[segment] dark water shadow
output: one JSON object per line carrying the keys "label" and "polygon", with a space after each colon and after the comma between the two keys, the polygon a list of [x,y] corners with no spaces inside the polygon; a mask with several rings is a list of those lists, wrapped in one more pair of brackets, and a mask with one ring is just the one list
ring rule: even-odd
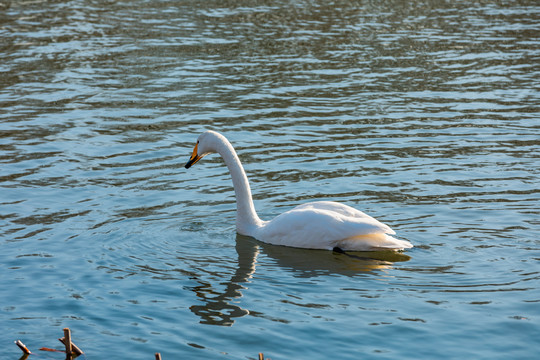
{"label": "dark water shadow", "polygon": [[200,318],[200,324],[232,326],[237,318],[248,315],[250,311],[238,305],[236,300],[243,296],[242,291],[248,289],[244,284],[248,283],[255,272],[257,257],[261,254],[268,258],[285,271],[290,271],[297,277],[311,277],[334,274],[349,276],[390,269],[394,263],[410,260],[410,256],[402,253],[390,252],[357,252],[343,253],[321,250],[300,249],[266,244],[248,236],[236,235],[236,249],[238,256],[238,267],[228,282],[218,284],[226,286],[223,291],[216,291],[214,286],[207,282],[199,281],[199,285],[190,288],[203,304],[190,306],[190,310]]}

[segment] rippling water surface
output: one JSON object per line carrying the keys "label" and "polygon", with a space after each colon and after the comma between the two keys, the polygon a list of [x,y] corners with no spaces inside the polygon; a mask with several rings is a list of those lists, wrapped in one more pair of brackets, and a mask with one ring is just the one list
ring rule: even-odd
{"label": "rippling water surface", "polygon": [[[0,3],[0,287],[1,359],[17,359],[21,354],[12,341],[20,338],[32,350],[55,346],[64,326],[72,329],[75,342],[93,359],[119,358],[148,359],[159,350],[165,359],[255,359],[259,351],[274,359],[535,358],[540,350],[539,128],[540,110],[540,8],[536,1],[240,1],[179,1],[31,0]],[[235,202],[229,175],[218,156],[208,157],[188,171],[183,168],[199,134],[207,128],[223,132],[235,146],[250,178],[256,207],[265,220],[300,203],[318,199],[338,200],[363,210],[387,224],[416,247],[403,253],[362,253],[349,257],[337,253],[270,246],[235,234]]]}

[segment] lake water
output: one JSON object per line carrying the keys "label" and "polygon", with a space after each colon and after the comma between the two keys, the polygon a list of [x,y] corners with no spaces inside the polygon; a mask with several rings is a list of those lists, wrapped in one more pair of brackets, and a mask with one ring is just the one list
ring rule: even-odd
{"label": "lake water", "polygon": [[[535,1],[259,1],[83,0],[61,1],[27,0],[0,3],[0,358],[17,360],[21,353],[12,341],[20,339],[32,350],[56,347],[64,327],[72,328],[74,342],[86,352],[87,359],[150,359],[159,351],[165,359],[255,359],[260,351],[272,359],[533,359],[540,353],[540,146],[540,5]],[[266,220],[301,203],[321,199],[339,201],[362,210],[384,222],[416,247],[403,253],[358,253],[351,257],[331,252],[270,246],[235,233],[235,200],[229,175],[219,156],[210,156],[188,170],[183,169],[199,134],[208,128],[222,132],[236,148],[250,179],[256,208]],[[41,353],[41,357],[61,359],[61,354]]]}

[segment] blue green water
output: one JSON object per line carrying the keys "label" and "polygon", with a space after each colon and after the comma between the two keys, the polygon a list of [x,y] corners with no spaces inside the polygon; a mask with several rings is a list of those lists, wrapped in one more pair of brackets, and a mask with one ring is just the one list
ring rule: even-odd
{"label": "blue green water", "polygon": [[[38,352],[39,347],[62,347],[56,340],[67,326],[88,359],[124,358],[149,359],[158,351],[164,359],[255,359],[260,351],[272,359],[534,359],[540,351],[540,245],[539,231],[540,135],[540,8],[535,1],[424,2],[310,1],[36,1],[2,2],[0,16],[0,359],[19,359],[21,352],[12,342],[19,338],[42,358],[62,359],[62,354]],[[236,148],[251,182],[256,209],[266,220],[301,203],[321,199],[344,202],[380,219],[416,247],[403,253],[359,253],[352,257],[330,252],[270,246],[235,233],[235,201],[229,174],[218,156],[209,156],[189,170],[183,169],[199,134],[208,128],[224,133]]]}

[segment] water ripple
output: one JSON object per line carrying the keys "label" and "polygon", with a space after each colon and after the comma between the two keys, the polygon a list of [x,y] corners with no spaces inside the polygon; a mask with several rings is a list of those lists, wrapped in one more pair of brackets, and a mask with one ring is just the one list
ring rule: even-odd
{"label": "water ripple", "polygon": [[[540,250],[538,231],[539,86],[538,5],[530,1],[451,3],[316,1],[207,1],[203,2],[74,0],[0,3],[0,188],[0,238],[3,268],[1,317],[9,343],[18,335],[45,346],[59,326],[71,326],[88,354],[102,358],[105,350],[121,346],[135,359],[163,349],[164,358],[249,357],[261,351],[271,358],[328,358],[327,348],[342,360],[366,356],[400,358],[497,357],[530,358],[535,349]],[[405,254],[339,254],[274,247],[234,234],[235,203],[230,176],[218,157],[209,157],[188,172],[183,167],[200,132],[208,128],[223,132],[235,146],[248,172],[257,209],[265,220],[304,201],[327,199],[348,203],[387,223],[416,247]],[[314,338],[326,338],[324,350],[312,342]],[[17,349],[5,349],[2,355],[15,358]]]}

